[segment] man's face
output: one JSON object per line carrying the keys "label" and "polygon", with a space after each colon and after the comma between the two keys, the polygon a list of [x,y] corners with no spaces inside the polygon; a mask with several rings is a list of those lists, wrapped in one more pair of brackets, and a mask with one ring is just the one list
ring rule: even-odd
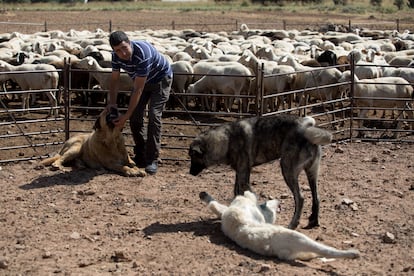
{"label": "man's face", "polygon": [[125,60],[130,60],[132,55],[132,49],[130,43],[130,42],[123,41],[118,45],[113,47],[113,49],[115,53],[120,59]]}

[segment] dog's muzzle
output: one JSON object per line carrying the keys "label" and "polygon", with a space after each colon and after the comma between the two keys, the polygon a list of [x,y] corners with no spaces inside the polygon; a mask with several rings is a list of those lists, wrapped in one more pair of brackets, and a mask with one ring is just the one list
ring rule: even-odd
{"label": "dog's muzzle", "polygon": [[190,170],[190,174],[195,176],[202,172],[202,170],[206,168],[204,164],[198,163],[191,163]]}
{"label": "dog's muzzle", "polygon": [[119,116],[119,112],[117,108],[113,107],[111,107],[109,112],[106,116],[106,122],[108,126],[112,128],[114,127],[113,120],[117,119]]}

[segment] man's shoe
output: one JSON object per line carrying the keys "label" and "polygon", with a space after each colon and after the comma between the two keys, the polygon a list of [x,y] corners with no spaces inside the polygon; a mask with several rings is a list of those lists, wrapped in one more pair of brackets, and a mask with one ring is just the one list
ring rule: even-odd
{"label": "man's shoe", "polygon": [[153,162],[145,167],[145,171],[149,174],[151,175],[156,174],[158,167],[158,163],[157,161],[153,161]]}

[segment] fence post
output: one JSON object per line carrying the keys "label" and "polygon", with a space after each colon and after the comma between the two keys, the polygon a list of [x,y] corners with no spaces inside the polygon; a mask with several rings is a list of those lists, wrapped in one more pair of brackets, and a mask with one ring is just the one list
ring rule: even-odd
{"label": "fence post", "polygon": [[235,31],[239,30],[238,29],[238,24],[239,26],[238,21],[236,18],[235,25]]}
{"label": "fence post", "polygon": [[47,21],[45,21],[44,24],[44,32],[47,32],[48,30],[47,25]]}
{"label": "fence post", "polygon": [[175,21],[173,19],[172,24],[172,30],[175,30]]}
{"label": "fence post", "polygon": [[286,30],[287,26],[286,20],[283,20],[283,30]]}
{"label": "fence post", "polygon": [[63,83],[64,103],[65,124],[65,130],[64,128],[65,136],[65,141],[69,139],[70,126],[69,121],[70,123],[70,107],[69,109],[70,103],[69,86],[70,80],[69,82],[70,74],[70,61],[69,59],[69,63],[65,57],[64,61],[64,65],[62,74],[63,76]]}
{"label": "fence post", "polygon": [[112,31],[112,20],[109,20],[109,33],[113,32]]}
{"label": "fence post", "polygon": [[353,118],[355,101],[354,98],[355,76],[355,61],[354,54],[351,54],[350,57],[350,74],[351,78],[350,83],[350,92],[349,94],[351,103],[350,104],[350,141],[352,144],[353,130]]}
{"label": "fence post", "polygon": [[348,24],[348,32],[352,32],[352,28],[350,27],[352,27],[350,18]]}
{"label": "fence post", "polygon": [[400,23],[399,25],[400,21],[401,20],[397,19],[396,20],[397,27],[396,28],[399,33],[400,29],[400,25],[399,27]]}
{"label": "fence post", "polygon": [[257,115],[262,116],[264,112],[264,98],[263,100],[264,92],[264,85],[263,87],[264,79],[264,63],[260,64],[262,65],[260,67],[258,62],[256,76],[257,88],[256,105]]}

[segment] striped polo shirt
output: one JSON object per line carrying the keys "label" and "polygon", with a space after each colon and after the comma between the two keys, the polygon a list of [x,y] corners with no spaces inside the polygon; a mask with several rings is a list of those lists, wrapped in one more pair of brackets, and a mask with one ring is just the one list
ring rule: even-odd
{"label": "striped polo shirt", "polygon": [[168,76],[172,76],[172,70],[170,65],[168,61],[153,45],[146,41],[130,41],[132,49],[132,56],[131,60],[123,60],[118,57],[113,51],[112,54],[112,70],[115,71],[125,70],[132,79],[135,79],[135,77],[147,77],[147,83],[156,83],[160,81],[163,77]]}

